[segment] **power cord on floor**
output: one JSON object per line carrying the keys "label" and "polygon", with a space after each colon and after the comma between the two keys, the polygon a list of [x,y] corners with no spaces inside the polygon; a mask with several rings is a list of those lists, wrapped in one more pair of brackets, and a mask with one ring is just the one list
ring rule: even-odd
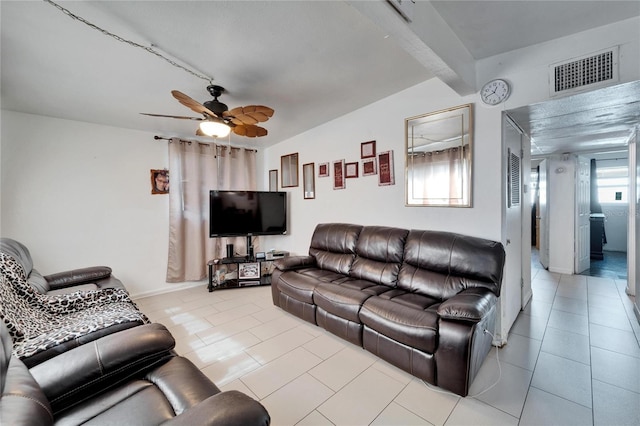
{"label": "power cord on floor", "polygon": [[[483,390],[478,393],[474,395],[466,395],[469,397],[477,397],[485,393],[497,385],[501,378],[501,366],[499,360],[498,349],[496,346],[496,359],[498,367],[499,374],[497,380],[492,384]],[[448,391],[435,387],[423,380],[422,379],[423,384],[428,388],[433,391],[444,394],[454,395],[455,396],[459,396],[452,392]],[[484,333],[490,335],[494,341],[496,337],[491,332],[484,328]]]}

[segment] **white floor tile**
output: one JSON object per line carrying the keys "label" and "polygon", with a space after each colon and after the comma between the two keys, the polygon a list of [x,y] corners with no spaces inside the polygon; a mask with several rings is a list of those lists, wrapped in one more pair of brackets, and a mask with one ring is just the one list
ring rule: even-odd
{"label": "white floor tile", "polygon": [[459,401],[449,418],[446,422],[444,426],[514,426],[518,424],[518,418],[512,416],[473,398],[464,398]]}
{"label": "white floor tile", "polygon": [[541,347],[541,351],[583,363],[584,364],[590,364],[590,356],[589,336],[584,335],[562,330],[548,326]]}
{"label": "white floor tile", "polygon": [[624,425],[635,426],[640,425],[640,394],[601,382],[597,380],[593,380],[593,387],[594,400],[593,415],[595,425]]}
{"label": "white floor tile", "polygon": [[415,379],[407,386],[402,391],[395,399],[395,402],[411,412],[437,426],[443,425],[450,415],[460,398],[459,396],[449,392],[444,392],[437,388],[427,386],[420,379]]}
{"label": "white floor tile", "polygon": [[581,334],[587,336],[589,335],[588,321],[589,321],[587,316],[570,313],[553,309],[552,311],[547,325],[554,328]]}
{"label": "white floor tile", "polygon": [[375,361],[366,356],[363,349],[353,349],[346,347],[341,350],[309,371],[310,374],[335,391],[339,390],[374,363]]}
{"label": "white floor tile", "polygon": [[320,358],[301,348],[296,348],[285,355],[243,376],[241,380],[261,399],[267,396],[309,370],[322,361]]}
{"label": "white floor tile", "polygon": [[591,409],[580,405],[566,399],[562,398],[532,387],[529,391],[520,420],[519,426],[561,425],[566,426],[587,426],[593,424]]}
{"label": "white floor tile", "polygon": [[257,344],[246,350],[246,352],[263,365],[268,363],[282,356],[312,340],[314,337],[301,329],[297,328],[287,331],[261,343]]}
{"label": "white floor tile", "polygon": [[633,332],[621,330],[614,328],[607,327],[596,324],[590,324],[590,341],[592,346],[620,353],[638,358],[640,358],[640,347],[636,338]]}
{"label": "white floor tile", "polygon": [[406,409],[396,403],[391,402],[371,424],[373,426],[402,425],[409,426],[430,425],[430,423]]}
{"label": "white floor tile", "polygon": [[593,347],[591,351],[593,379],[597,380],[635,392],[640,394],[640,359],[622,354],[603,349]]}
{"label": "white floor tile", "polygon": [[536,363],[542,342],[538,340],[512,333],[508,337],[506,345],[499,349],[492,348],[489,353],[490,357],[495,358],[497,350],[499,360],[528,370],[533,371]]}
{"label": "white floor tile", "polygon": [[255,336],[248,332],[244,332],[203,347],[191,352],[185,354],[184,356],[191,360],[197,366],[201,369],[211,364],[231,357],[260,342]]}
{"label": "white floor tile", "polygon": [[298,422],[296,426],[333,426],[334,424],[321,414],[318,411],[314,410],[302,420]]}
{"label": "white floor tile", "polygon": [[517,318],[510,332],[512,333],[542,341],[547,323],[547,319],[539,317],[534,317],[521,313]]}
{"label": "white floor tile", "polygon": [[342,340],[328,333],[314,338],[314,339],[307,343],[303,346],[305,349],[323,359],[327,359],[341,350],[345,347],[345,342]]}
{"label": "white floor tile", "polygon": [[[295,425],[306,416],[334,394],[334,392],[330,389],[308,374],[303,374],[266,397],[261,402],[271,415],[272,424],[277,425]],[[300,395],[305,395],[305,398],[300,398]],[[293,405],[292,401],[297,401]]]}
{"label": "white floor tile", "polygon": [[536,367],[531,384],[532,386],[555,395],[569,400],[587,407],[592,407],[591,382],[591,374],[590,367],[584,364],[554,355],[541,352]]}
{"label": "white floor tile", "polygon": [[318,408],[318,411],[335,424],[346,425],[355,425],[370,424],[401,391],[404,385],[394,380],[375,369],[367,369]]}
{"label": "white floor tile", "polygon": [[220,387],[225,385],[244,376],[250,372],[259,368],[262,365],[259,363],[250,356],[243,352],[241,352],[235,355],[213,363],[202,369],[202,372]]}

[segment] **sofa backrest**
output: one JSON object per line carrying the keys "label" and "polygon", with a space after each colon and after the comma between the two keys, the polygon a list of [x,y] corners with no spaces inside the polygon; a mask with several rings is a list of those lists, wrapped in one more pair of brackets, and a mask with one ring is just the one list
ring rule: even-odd
{"label": "sofa backrest", "polygon": [[26,276],[29,283],[35,290],[42,294],[46,294],[50,290],[50,286],[46,280],[33,266],[32,258],[28,249],[25,245],[15,240],[8,238],[0,238],[0,251],[9,255],[21,264],[25,271]]}
{"label": "sofa backrest", "polygon": [[404,248],[404,256],[403,263],[398,276],[398,287],[441,300],[448,299],[466,288],[477,287],[487,288],[499,297],[505,260],[505,252],[501,243],[484,239],[446,232],[422,230],[411,230],[408,234]]}
{"label": "sofa backrest", "polygon": [[405,242],[409,231],[405,229],[379,226],[365,226],[360,233],[356,246],[356,256],[350,270],[349,275],[354,278],[367,280],[375,283],[394,287],[397,282],[398,275],[402,261]]}
{"label": "sofa backrest", "polygon": [[348,275],[355,256],[355,250],[359,235],[362,229],[362,225],[358,225],[339,223],[330,223],[328,224],[318,224],[315,229],[311,242],[309,251],[309,255],[314,257],[319,268],[343,274]]}

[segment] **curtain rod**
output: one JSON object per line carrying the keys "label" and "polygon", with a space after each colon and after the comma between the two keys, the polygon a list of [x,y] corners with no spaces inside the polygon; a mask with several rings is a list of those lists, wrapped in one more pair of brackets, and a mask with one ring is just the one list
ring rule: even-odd
{"label": "curtain rod", "polygon": [[[205,142],[197,141],[183,140],[185,139],[177,138],[182,142],[195,142],[203,144],[209,144],[213,143],[215,145],[224,146],[226,145],[220,144],[216,144],[213,142],[209,143]],[[174,138],[171,138],[155,135],[153,140],[165,140],[170,141]],[[229,144],[228,146],[235,149],[244,149],[248,151],[252,151],[257,152],[257,149],[252,149],[244,147],[238,147],[232,146]]]}

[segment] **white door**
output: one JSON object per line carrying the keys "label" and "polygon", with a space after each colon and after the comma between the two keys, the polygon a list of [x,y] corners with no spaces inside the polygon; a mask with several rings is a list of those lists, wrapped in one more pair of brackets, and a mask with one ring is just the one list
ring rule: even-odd
{"label": "white door", "polygon": [[576,237],[575,242],[575,273],[578,274],[590,268],[590,174],[591,170],[590,165],[590,159],[578,155],[577,162],[576,185],[576,210],[575,233]]}
{"label": "white door", "polygon": [[506,261],[502,291],[503,304],[502,309],[502,337],[505,337],[522,308],[522,199],[523,195],[522,178],[522,145],[520,132],[510,124],[507,120],[503,120],[504,159],[506,167],[502,169],[506,171],[504,178],[506,186],[506,239],[505,243]]}
{"label": "white door", "polygon": [[539,214],[540,238],[539,259],[544,269],[548,269],[549,263],[549,228],[548,205],[547,171],[548,167],[547,160],[544,160],[539,163]]}

